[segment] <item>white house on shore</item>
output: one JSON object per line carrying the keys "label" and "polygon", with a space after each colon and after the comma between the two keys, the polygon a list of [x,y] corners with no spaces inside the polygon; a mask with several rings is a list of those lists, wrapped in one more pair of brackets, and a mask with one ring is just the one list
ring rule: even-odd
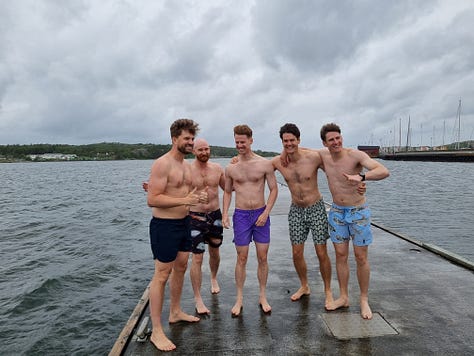
{"label": "white house on shore", "polygon": [[69,160],[73,160],[77,159],[77,155],[75,154],[71,154],[51,153],[48,153],[44,154],[31,154],[27,156],[32,160],[64,160],[68,161]]}

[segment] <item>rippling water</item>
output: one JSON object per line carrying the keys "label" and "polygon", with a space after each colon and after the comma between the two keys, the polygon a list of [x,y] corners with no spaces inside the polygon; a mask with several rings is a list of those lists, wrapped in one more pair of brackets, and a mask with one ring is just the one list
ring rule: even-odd
{"label": "rippling water", "polygon": [[[1,164],[0,206],[1,226],[0,244],[0,345],[2,355],[35,354],[59,355],[66,354],[107,354],[153,274],[153,265],[148,239],[148,224],[150,215],[141,183],[148,175],[152,161],[116,161],[112,162],[78,162]],[[391,177],[381,182],[368,182],[368,200],[373,212],[373,219],[411,237],[443,247],[473,261],[474,251],[472,240],[474,202],[472,188],[474,165],[466,163],[447,163],[382,161],[391,171]],[[331,200],[323,175],[320,182],[325,199]]]}

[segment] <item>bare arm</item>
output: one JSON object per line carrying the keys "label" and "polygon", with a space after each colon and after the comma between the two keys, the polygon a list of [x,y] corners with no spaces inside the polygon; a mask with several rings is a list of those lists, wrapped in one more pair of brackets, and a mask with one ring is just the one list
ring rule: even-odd
{"label": "bare arm", "polygon": [[[280,160],[280,162],[283,167],[287,167],[290,161],[290,157],[287,154],[285,150],[282,150],[282,153],[278,156]],[[298,149],[299,150],[309,152],[318,152],[319,154],[319,150],[317,149],[312,149],[304,147],[299,146]]]}
{"label": "bare arm", "polygon": [[270,191],[267,200],[265,209],[259,217],[256,222],[256,226],[263,226],[266,222],[275,203],[278,195],[278,187],[273,165],[274,164],[270,164],[268,170],[265,175],[266,182]]}
{"label": "bare arm", "polygon": [[228,169],[226,169],[225,172],[225,181],[223,199],[222,220],[223,227],[225,228],[229,228],[230,226],[230,222],[228,214],[228,212],[230,205],[232,197],[233,182],[229,174]]}
{"label": "bare arm", "polygon": [[[381,180],[388,177],[390,174],[388,169],[379,162],[369,157],[365,152],[359,151],[354,151],[352,154],[357,158],[361,166],[368,170],[365,174],[365,180],[372,180],[374,181]],[[344,174],[346,178],[350,181],[360,182],[364,179],[361,175],[357,174],[356,175]]]}
{"label": "bare arm", "polygon": [[224,189],[225,191],[225,174],[223,169],[222,169],[220,178],[219,179],[219,185],[223,191]]}
{"label": "bare arm", "polygon": [[166,190],[168,182],[169,165],[156,161],[153,165],[151,171],[150,178],[148,182],[147,199],[147,203],[149,207],[164,208],[164,209],[187,205],[194,205],[198,203],[200,198],[199,194],[195,194],[196,188],[181,197],[171,196],[166,194]]}

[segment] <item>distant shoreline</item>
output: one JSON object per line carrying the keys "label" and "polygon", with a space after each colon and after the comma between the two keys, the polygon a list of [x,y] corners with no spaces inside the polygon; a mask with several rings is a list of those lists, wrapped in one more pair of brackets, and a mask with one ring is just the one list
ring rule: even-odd
{"label": "distant shoreline", "polygon": [[[77,159],[72,159],[68,160],[62,159],[48,159],[38,160],[16,159],[0,159],[0,164],[3,163],[37,163],[58,162],[89,162],[98,161],[102,162],[113,161],[134,161],[153,160],[159,157],[151,158],[135,158],[113,159],[92,159],[82,158],[78,157]],[[235,155],[231,156],[212,156],[211,159],[229,159],[235,156]],[[193,158],[195,156],[190,156],[189,159]]]}
{"label": "distant shoreline", "polygon": [[[102,142],[93,144],[83,145],[51,144],[9,145],[0,145],[0,163],[37,162],[47,162],[64,161],[68,162],[77,161],[105,161],[128,160],[151,160],[160,157],[171,149],[171,145],[155,144],[135,144],[113,143]],[[211,151],[213,154],[213,158],[227,158],[237,155],[235,147],[211,146]],[[267,151],[255,150],[254,152],[264,157],[273,157],[279,153]]]}

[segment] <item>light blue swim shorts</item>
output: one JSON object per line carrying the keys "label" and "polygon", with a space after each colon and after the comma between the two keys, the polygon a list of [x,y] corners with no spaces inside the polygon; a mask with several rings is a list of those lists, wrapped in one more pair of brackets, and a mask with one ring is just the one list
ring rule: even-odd
{"label": "light blue swim shorts", "polygon": [[352,239],[355,246],[367,246],[372,243],[373,239],[370,226],[370,221],[371,213],[366,203],[360,206],[340,206],[333,203],[328,215],[329,229],[330,236],[333,243],[342,243]]}

